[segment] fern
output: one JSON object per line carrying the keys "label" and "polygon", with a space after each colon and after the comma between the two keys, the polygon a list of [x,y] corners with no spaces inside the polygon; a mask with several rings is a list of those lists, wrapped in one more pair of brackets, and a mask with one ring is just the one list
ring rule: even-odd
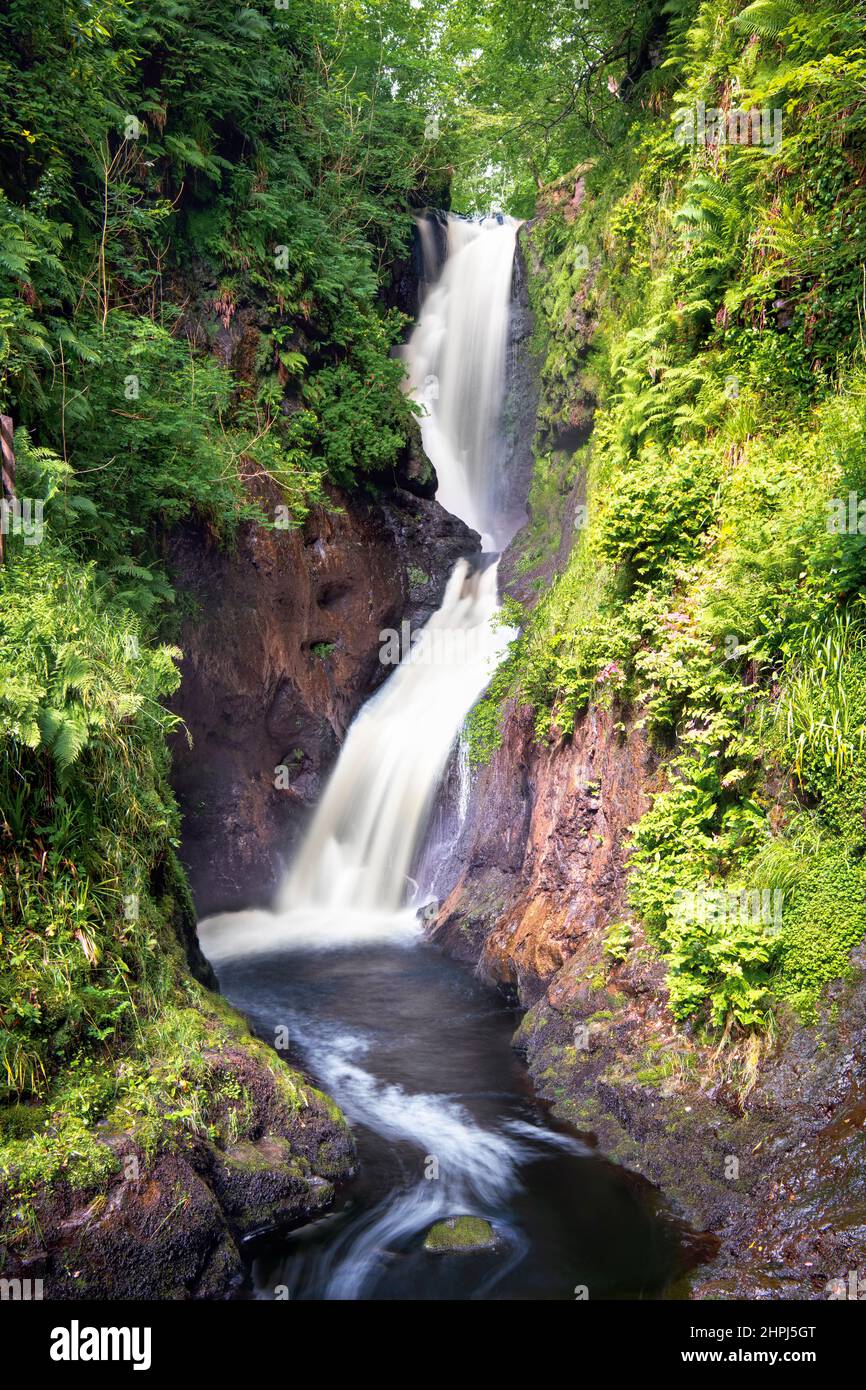
{"label": "fern", "polygon": [[73,706],[64,708],[49,707],[39,712],[37,719],[44,744],[51,752],[61,772],[66,770],[74,763],[86,746],[89,738],[89,730],[86,717],[80,707]]}
{"label": "fern", "polygon": [[789,26],[794,19],[807,16],[801,5],[794,0],[753,0],[753,2],[732,21],[734,27],[749,35],[772,39],[777,39]]}

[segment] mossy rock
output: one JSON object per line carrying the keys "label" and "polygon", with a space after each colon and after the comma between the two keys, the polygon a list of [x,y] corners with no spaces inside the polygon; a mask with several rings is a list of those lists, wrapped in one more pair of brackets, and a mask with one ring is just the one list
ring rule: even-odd
{"label": "mossy rock", "polygon": [[499,1241],[490,1223],[479,1217],[465,1215],[449,1218],[439,1222],[430,1228],[424,1240],[424,1249],[436,1253],[462,1253],[493,1249],[498,1246]]}

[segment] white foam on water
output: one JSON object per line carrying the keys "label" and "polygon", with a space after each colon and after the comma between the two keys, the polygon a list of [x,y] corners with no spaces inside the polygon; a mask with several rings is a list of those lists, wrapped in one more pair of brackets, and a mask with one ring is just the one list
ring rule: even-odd
{"label": "white foam on water", "polygon": [[424,933],[413,909],[390,914],[378,912],[343,911],[337,914],[315,909],[281,912],[250,910],[214,915],[201,921],[198,928],[200,942],[207,957],[216,966],[233,959],[272,952],[328,952],[377,945],[414,947]]}

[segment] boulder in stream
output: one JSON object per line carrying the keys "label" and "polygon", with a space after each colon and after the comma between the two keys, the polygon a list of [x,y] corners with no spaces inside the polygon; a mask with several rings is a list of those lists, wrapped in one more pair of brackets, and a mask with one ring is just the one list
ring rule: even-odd
{"label": "boulder in stream", "polygon": [[498,1246],[499,1241],[493,1228],[485,1219],[476,1216],[462,1215],[448,1218],[433,1225],[428,1232],[424,1241],[424,1249],[436,1253],[468,1253],[494,1249]]}

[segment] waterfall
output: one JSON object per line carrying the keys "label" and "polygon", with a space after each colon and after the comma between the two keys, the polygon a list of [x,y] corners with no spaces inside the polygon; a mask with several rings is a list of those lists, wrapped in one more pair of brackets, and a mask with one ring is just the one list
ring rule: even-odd
{"label": "waterfall", "polygon": [[[315,1218],[287,1239],[276,1263],[265,1253],[253,1269],[255,1296],[301,1298],[542,1296],[547,1287],[568,1298],[585,1263],[604,1284],[607,1248],[617,1248],[624,1204],[619,1188],[607,1205],[586,1145],[552,1131],[513,1083],[512,1016],[502,1015],[460,967],[438,952],[415,949],[424,935],[415,908],[424,891],[409,876],[417,872],[431,886],[447,864],[468,809],[471,776],[464,720],[502,658],[512,633],[497,622],[496,556],[490,553],[477,568],[458,560],[438,611],[405,650],[382,646],[397,667],[356,717],[274,911],[228,914],[200,924],[202,943],[230,1000],[242,1008],[263,1038],[278,1033],[345,1113],[356,1135],[362,1167],[350,1202],[338,1197],[331,1215]],[[496,452],[515,225],[490,219],[475,224],[451,217],[445,266],[424,295],[418,325],[406,350],[411,390],[430,406],[421,427],[440,476],[442,500],[482,532],[488,552],[509,534]],[[469,1215],[489,1221],[493,1248],[448,1259],[422,1245],[422,1234],[443,1219]],[[455,803],[445,816],[448,833],[430,835],[423,858],[418,855],[438,786],[455,747]],[[442,220],[427,228],[426,265],[432,271],[441,249]],[[588,1220],[599,1236],[587,1250]]]}
{"label": "waterfall", "polygon": [[[401,931],[393,917],[411,903],[417,885],[409,878],[447,762],[470,709],[482,694],[515,633],[495,621],[498,606],[495,562],[473,571],[464,559],[452,571],[440,608],[397,659],[396,670],[356,717],[297,857],[280,892],[274,914],[252,913],[222,915],[200,925],[203,947],[212,960],[289,943],[323,947],[345,941],[347,929],[368,933]],[[447,255],[441,275],[424,298],[418,323],[405,350],[409,389],[425,410],[421,423],[424,447],[438,471],[438,500],[481,533],[488,553],[503,538],[495,487],[498,428],[503,392],[512,269],[517,223],[504,217],[471,220],[450,216],[447,225]],[[421,239],[427,265],[432,255],[432,242]]]}
{"label": "waterfall", "polygon": [[471,790],[471,772],[469,748],[469,741],[464,731],[460,733],[457,762],[459,785],[457,808],[458,825],[461,830],[468,814]]}
{"label": "waterfall", "polygon": [[443,602],[394,674],[356,717],[308,834],[282,892],[279,905],[286,911],[311,907],[395,911],[403,904],[412,861],[458,730],[496,668],[513,633],[490,622],[497,610],[495,565],[472,575],[466,562],[458,562],[449,580]]}
{"label": "waterfall", "polygon": [[482,535],[484,550],[499,551],[507,541],[496,493],[499,419],[503,395],[513,264],[518,223],[512,218],[467,219],[450,217],[447,232],[447,256],[441,277],[425,298],[416,327],[404,351],[410,390],[424,411],[420,423],[424,448],[436,471],[439,483],[436,500]]}
{"label": "waterfall", "polygon": [[416,219],[418,238],[419,264],[419,277],[418,292],[420,305],[430,287],[438,278],[440,267],[440,255],[437,225],[430,216],[421,216]]}

